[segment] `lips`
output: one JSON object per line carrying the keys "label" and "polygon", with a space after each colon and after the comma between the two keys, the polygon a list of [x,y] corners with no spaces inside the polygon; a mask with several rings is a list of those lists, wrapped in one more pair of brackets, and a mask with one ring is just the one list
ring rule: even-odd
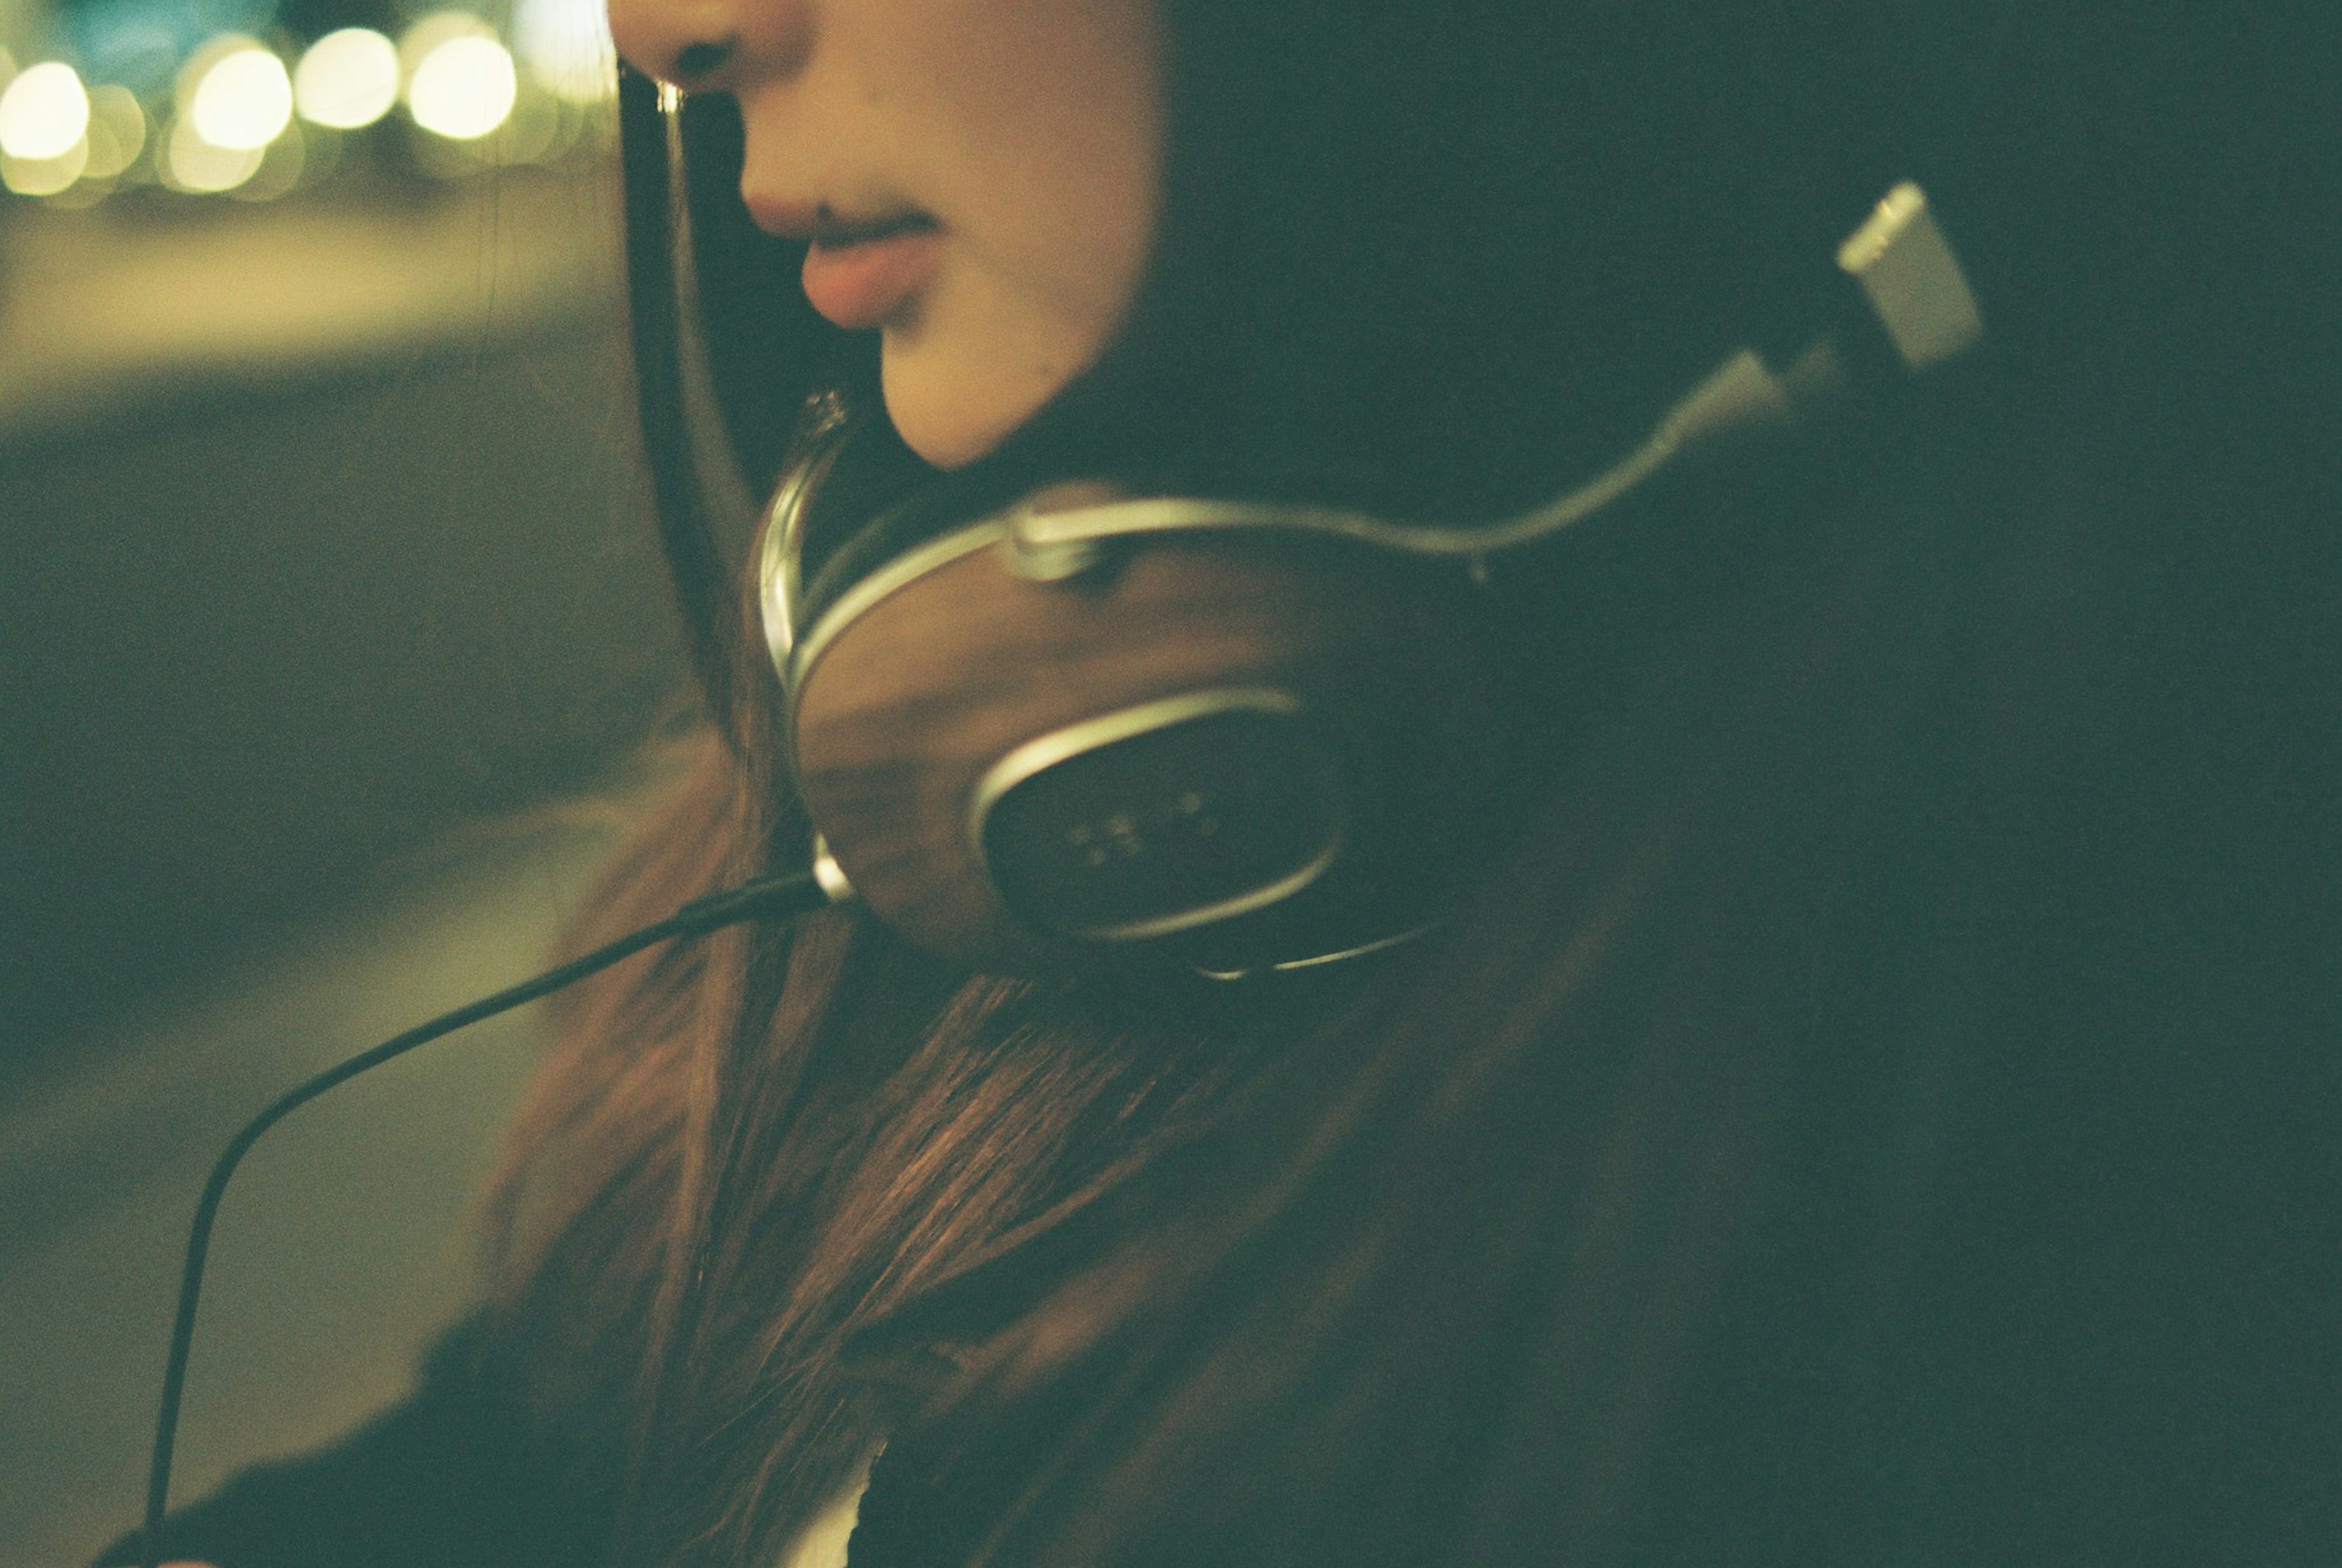
{"label": "lips", "polygon": [[942,261],[942,235],[934,219],[916,212],[868,222],[843,222],[826,214],[814,225],[801,276],[805,294],[816,312],[843,329],[860,330],[884,325],[928,285]]}

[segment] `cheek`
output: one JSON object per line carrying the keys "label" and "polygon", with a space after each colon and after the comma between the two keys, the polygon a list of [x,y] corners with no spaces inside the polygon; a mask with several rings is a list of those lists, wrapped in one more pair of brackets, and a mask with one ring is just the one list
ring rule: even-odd
{"label": "cheek", "polygon": [[1127,306],[1151,246],[1159,199],[1161,122],[1156,25],[1152,5],[1126,0],[1044,0],[1001,8],[1009,22],[968,27],[950,65],[938,66],[929,101],[944,111],[932,129],[972,264],[1041,310],[1110,333]]}
{"label": "cheek", "polygon": [[1097,360],[1114,340],[1137,287],[1146,251],[1142,220],[1109,227],[1110,215],[1092,207],[1089,225],[1060,223],[1061,210],[1042,215],[1003,214],[996,234],[956,234],[943,272],[914,316],[887,330],[882,344],[886,404],[906,443],[930,462],[947,467],[982,456]]}
{"label": "cheek", "polygon": [[1139,287],[1152,237],[1152,208],[1117,204],[1108,192],[1086,201],[1063,200],[1000,211],[989,229],[975,226],[966,235],[959,277],[966,296],[960,317],[1005,333],[1016,323],[1038,335],[1034,352],[1053,358],[1073,357],[1077,371],[1102,351],[1120,326]]}
{"label": "cheek", "polygon": [[949,262],[916,315],[888,331],[885,344],[886,399],[905,440],[927,459],[949,466],[984,454],[1095,362],[1113,341],[1137,292],[1155,236],[1159,185],[1160,112],[1154,9],[1127,0],[1010,0],[996,6],[948,6],[962,25],[923,31],[919,48],[896,54],[886,98],[916,117],[894,122],[922,179],[916,195],[945,225]]}

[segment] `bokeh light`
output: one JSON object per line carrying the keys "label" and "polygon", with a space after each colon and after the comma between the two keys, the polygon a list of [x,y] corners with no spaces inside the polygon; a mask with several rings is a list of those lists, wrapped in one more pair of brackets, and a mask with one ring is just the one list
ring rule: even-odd
{"label": "bokeh light", "polygon": [[604,0],[520,0],[512,20],[515,49],[534,77],[555,96],[577,104],[600,102],[615,91],[615,51],[608,33]]}
{"label": "bokeh light", "polygon": [[200,138],[215,146],[232,151],[256,151],[275,141],[290,123],[294,107],[293,85],[282,62],[274,53],[255,42],[242,42],[222,49],[195,81],[183,116]]}
{"label": "bokeh light", "polygon": [[402,83],[411,82],[424,59],[444,43],[457,37],[494,37],[497,35],[481,17],[467,11],[445,10],[424,15],[406,28],[399,36],[396,46],[399,58]]}
{"label": "bokeh light", "polygon": [[561,102],[542,90],[524,89],[496,140],[492,154],[500,164],[511,165],[541,162],[556,155],[569,136]]}
{"label": "bokeh light", "polygon": [[263,163],[263,148],[229,148],[209,142],[198,131],[191,116],[183,115],[174,125],[160,164],[165,183],[175,189],[194,194],[215,194],[233,190],[251,178]]}
{"label": "bokeh light", "polygon": [[0,153],[0,184],[15,194],[30,196],[48,196],[57,195],[75,184],[86,167],[89,147],[85,135],[62,153],[44,159],[22,159]]}
{"label": "bokeh light", "polygon": [[485,136],[502,125],[512,111],[517,95],[517,77],[511,55],[493,37],[467,35],[449,38],[430,50],[416,65],[405,93],[410,112],[422,128],[452,140],[467,141]]}
{"label": "bokeh light", "polygon": [[135,163],[145,144],[148,129],[144,113],[135,95],[119,85],[103,85],[91,91],[91,118],[87,132],[90,156],[83,178],[93,180],[111,180],[121,176]]}
{"label": "bokeh light", "polygon": [[352,26],[318,38],[302,56],[293,79],[295,101],[301,117],[315,124],[346,131],[374,124],[390,110],[398,97],[401,73],[397,48],[385,35],[370,29]]}
{"label": "bokeh light", "polygon": [[297,127],[272,142],[262,153],[260,164],[246,179],[225,194],[239,201],[271,201],[290,192],[302,180],[306,163],[306,137]]}
{"label": "bokeh light", "polygon": [[[261,200],[331,177],[347,163],[393,156],[404,172],[457,180],[522,165],[563,165],[587,149],[606,152],[616,65],[601,0],[510,0],[508,35],[472,8],[437,10],[396,31],[347,25],[280,56],[245,14],[208,10],[181,29],[168,53],[137,81],[70,55],[22,69],[0,49],[0,187],[56,205],[91,206],[122,185],[158,184],[174,192]],[[375,135],[345,135],[375,125],[403,104],[405,156]]]}
{"label": "bokeh light", "polygon": [[16,75],[0,95],[0,154],[31,164],[65,158],[85,137],[90,115],[90,98],[78,75],[69,65],[55,61],[35,65]]}

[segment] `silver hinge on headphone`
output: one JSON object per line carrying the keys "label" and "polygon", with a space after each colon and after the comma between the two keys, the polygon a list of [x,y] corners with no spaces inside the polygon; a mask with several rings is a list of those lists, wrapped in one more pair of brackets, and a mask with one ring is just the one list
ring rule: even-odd
{"label": "silver hinge on headphone", "polygon": [[810,870],[817,884],[833,906],[847,905],[856,901],[857,895],[850,882],[833,855],[824,836],[817,832],[812,835]]}

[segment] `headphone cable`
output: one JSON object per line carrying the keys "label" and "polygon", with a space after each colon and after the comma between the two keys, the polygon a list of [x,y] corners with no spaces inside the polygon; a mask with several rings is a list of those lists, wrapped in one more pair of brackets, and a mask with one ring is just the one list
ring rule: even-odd
{"label": "headphone cable", "polygon": [[218,1156],[198,1201],[186,1249],[150,1466],[142,1547],[145,1568],[159,1568],[175,1435],[201,1285],[214,1221],[228,1182],[253,1144],[291,1112],[362,1073],[454,1031],[556,992],[650,946],[677,937],[693,937],[749,921],[780,921],[810,912],[833,902],[819,878],[810,871],[764,877],[686,904],[673,914],[507,989],[460,1006],[334,1065],[285,1093],[249,1121]]}

